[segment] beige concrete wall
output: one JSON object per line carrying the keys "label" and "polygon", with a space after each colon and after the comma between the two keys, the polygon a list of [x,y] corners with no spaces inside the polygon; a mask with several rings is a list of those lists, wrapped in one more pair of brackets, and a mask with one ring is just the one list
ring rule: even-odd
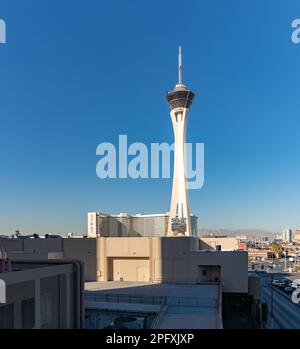
{"label": "beige concrete wall", "polygon": [[295,231],[294,240],[294,241],[300,243],[300,229],[298,229]]}
{"label": "beige concrete wall", "polygon": [[222,250],[236,250],[239,248],[238,243],[238,239],[235,237],[201,237],[200,240],[200,249],[211,249],[215,250],[217,245],[220,245]]}
{"label": "beige concrete wall", "polygon": [[163,282],[170,283],[174,282],[179,283],[189,283],[190,279],[187,273],[190,267],[189,262],[190,264],[189,256],[190,250],[196,249],[198,239],[191,237],[170,237],[166,238],[152,238],[152,249],[153,267],[152,278],[154,282]]}
{"label": "beige concrete wall", "polygon": [[97,277],[96,274],[96,238],[68,238],[66,239],[62,239],[62,249],[64,253],[65,258],[79,260],[84,263],[84,269],[85,281],[95,281]]}
{"label": "beige concrete wall", "polygon": [[[149,260],[150,254],[150,248],[151,238],[145,238],[141,237],[137,238],[133,237],[126,238],[128,237],[105,238],[101,237],[96,239],[97,248],[97,255],[96,259],[97,265],[97,281],[105,281],[112,280],[117,276],[113,274],[117,267],[125,270],[124,263],[126,262],[116,262],[116,259],[127,258],[129,270],[132,266],[128,258],[136,259],[141,258],[145,258]],[[138,267],[137,262],[133,262],[133,273],[137,273],[137,269]],[[147,264],[149,271],[149,276],[151,273],[151,265],[148,260]],[[127,281],[133,281],[131,276],[126,275],[126,279],[131,278]],[[151,280],[150,275],[148,280]],[[123,276],[124,272],[122,272]]]}
{"label": "beige concrete wall", "polygon": [[134,281],[149,282],[149,258],[111,258],[110,268],[112,268],[111,275],[113,281],[120,281],[121,278],[124,281]]}
{"label": "beige concrete wall", "polygon": [[[85,263],[85,281],[108,281],[114,278],[113,258],[117,260],[125,259],[125,261],[117,261],[115,267],[131,281],[138,272],[146,278],[151,282],[180,283],[197,283],[199,279],[199,266],[220,266],[222,287],[224,292],[248,292],[248,264],[247,251],[202,251],[198,249],[200,239],[192,237],[117,237],[101,238],[60,239],[61,249],[64,253],[64,257],[71,259],[76,259]],[[47,251],[47,243],[50,250],[58,249],[60,245],[56,240],[53,244],[49,238],[42,242],[28,242],[26,249],[30,251],[37,247]],[[232,246],[232,239],[224,241],[231,244],[225,246]],[[145,259],[149,262],[141,262],[137,259]],[[149,268],[147,273],[144,269]],[[139,280],[137,275],[135,281]]]}
{"label": "beige concrete wall", "polygon": [[[133,281],[134,276],[137,272],[138,264],[137,259],[143,257],[149,257],[149,281],[155,282],[176,283],[197,283],[199,280],[199,266],[212,266],[220,267],[220,276],[224,292],[248,292],[248,263],[247,252],[241,251],[200,251],[196,249],[198,242],[198,238],[184,237],[167,237],[162,238],[97,238],[97,249],[99,253],[97,256],[97,269],[98,281],[107,281],[117,279],[114,274],[116,270],[130,269],[126,271],[127,279]],[[137,275],[135,280],[138,280]]]}
{"label": "beige concrete wall", "polygon": [[128,237],[123,238],[119,237],[113,238],[106,238],[106,257],[114,257],[112,256],[120,257],[129,257],[127,256],[135,257],[149,257],[149,238],[145,238],[139,237],[138,238],[132,237]]}
{"label": "beige concrete wall", "polygon": [[199,251],[197,252],[191,252],[190,277],[193,281],[197,276],[197,269],[199,265],[219,265],[221,268],[221,274],[222,292],[235,292],[248,293],[248,259],[247,252],[243,251],[213,251],[209,252]]}

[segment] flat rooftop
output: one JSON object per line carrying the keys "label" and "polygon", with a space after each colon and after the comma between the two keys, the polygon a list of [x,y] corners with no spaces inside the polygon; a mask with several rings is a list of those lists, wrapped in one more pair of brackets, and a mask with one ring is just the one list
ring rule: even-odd
{"label": "flat rooftop", "polygon": [[[220,328],[219,303],[219,284],[175,284],[153,283],[109,281],[111,282],[89,282],[85,283],[85,288],[86,300],[92,295],[125,295],[138,296],[165,297],[167,305],[162,314],[162,319],[159,324],[158,328],[165,329],[213,329]],[[140,310],[142,306],[135,304],[128,305],[131,310]],[[107,303],[106,309],[114,310],[117,304]],[[150,312],[151,307],[145,304],[145,311],[148,307]],[[87,303],[88,307],[92,305],[89,300]],[[125,309],[123,305],[120,308]],[[153,311],[156,308],[152,307]]]}
{"label": "flat rooftop", "polygon": [[218,295],[218,285],[204,284],[176,284],[154,283],[145,282],[113,281],[106,282],[85,282],[85,290],[90,292],[118,294],[135,294],[148,296],[189,297],[212,298],[216,299]]}

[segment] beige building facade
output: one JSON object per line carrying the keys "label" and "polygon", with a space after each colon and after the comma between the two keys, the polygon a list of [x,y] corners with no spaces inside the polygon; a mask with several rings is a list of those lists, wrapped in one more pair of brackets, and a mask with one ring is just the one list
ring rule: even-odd
{"label": "beige building facade", "polygon": [[206,282],[222,282],[223,292],[247,292],[248,283],[247,268],[247,252],[241,251],[203,251],[199,250],[199,239],[191,237],[170,237],[168,238],[101,238],[97,239],[97,281],[129,281],[152,282],[194,284]]}
{"label": "beige building facade", "polygon": [[294,238],[294,242],[299,243],[300,243],[300,229],[297,229],[295,232]]}
{"label": "beige building facade", "polygon": [[[248,256],[246,251],[228,251],[202,250],[200,238],[192,237],[101,237],[99,238],[37,239],[25,239],[21,241],[17,239],[4,239],[2,243],[9,256],[22,257],[23,253],[29,257],[34,258],[41,253],[46,253],[49,248],[52,253],[56,252],[58,257],[77,259],[84,262],[85,281],[131,281],[194,284],[198,283],[221,282],[223,292],[247,293],[248,286],[247,282]],[[15,252],[18,247],[19,253]]]}
{"label": "beige building facade", "polygon": [[215,250],[219,248],[224,251],[229,251],[238,250],[239,248],[239,239],[235,237],[219,236],[206,236],[200,238],[200,248],[203,249],[210,249]]}

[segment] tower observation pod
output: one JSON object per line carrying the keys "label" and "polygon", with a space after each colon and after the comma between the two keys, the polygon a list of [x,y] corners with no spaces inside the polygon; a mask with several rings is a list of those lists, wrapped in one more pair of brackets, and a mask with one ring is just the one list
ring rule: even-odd
{"label": "tower observation pod", "polygon": [[182,83],[182,60],[181,47],[179,47],[178,66],[178,84],[176,84],[173,90],[167,94],[166,98],[170,108],[170,112],[174,133],[174,164],[173,179],[171,203],[168,230],[168,236],[191,236],[191,226],[187,183],[186,170],[186,132],[188,112],[192,104],[195,94]]}

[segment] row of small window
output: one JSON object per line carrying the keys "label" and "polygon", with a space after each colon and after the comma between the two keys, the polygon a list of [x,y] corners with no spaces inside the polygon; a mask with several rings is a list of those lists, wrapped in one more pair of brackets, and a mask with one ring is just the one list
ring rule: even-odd
{"label": "row of small window", "polygon": [[[21,305],[21,323],[22,329],[32,329],[35,325],[35,298],[29,298],[31,299],[22,300]],[[14,303],[0,306],[0,329],[14,329]],[[52,300],[51,293],[41,294],[41,321],[42,325],[49,324],[52,320]]]}
{"label": "row of small window", "polygon": [[[21,323],[22,329],[29,329],[34,327],[35,323],[35,301],[34,297],[29,299],[21,301]],[[7,304],[9,305],[4,305],[0,307],[0,329],[13,329],[14,327],[14,304]]]}

